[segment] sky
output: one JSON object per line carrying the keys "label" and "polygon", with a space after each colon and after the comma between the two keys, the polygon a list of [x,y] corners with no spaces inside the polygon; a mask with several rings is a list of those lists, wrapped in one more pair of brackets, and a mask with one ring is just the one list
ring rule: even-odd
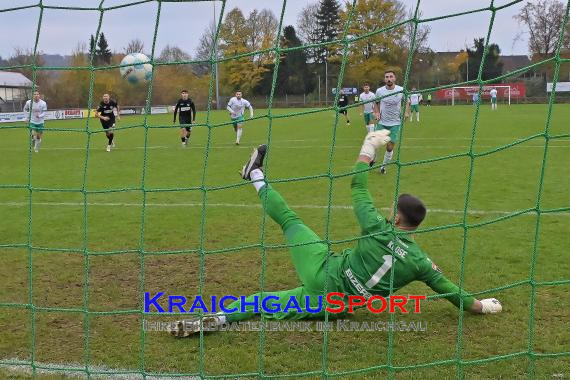
{"label": "sky", "polygon": [[[193,55],[203,32],[209,23],[214,20],[214,4],[217,18],[221,9],[222,1],[190,1],[166,3],[162,4],[158,26],[156,44],[157,55],[166,44],[178,46]],[[45,9],[42,16],[38,50],[48,54],[70,54],[79,42],[88,42],[90,35],[97,31],[100,11]],[[156,1],[150,0],[146,3],[105,11],[100,29],[105,33],[112,51],[121,52],[130,40],[137,38],[145,43],[145,51],[150,52],[155,31],[158,6]],[[472,43],[474,38],[486,36],[491,16],[490,10],[473,14],[427,22],[431,30],[428,44],[435,51],[457,51]],[[40,12],[39,6],[28,9],[0,12],[0,24],[2,28],[2,40],[0,44],[0,57],[7,58],[18,48],[34,48]],[[514,40],[523,28],[513,17],[526,2],[522,1],[496,13],[491,36],[491,42],[498,43],[504,55],[528,53],[526,36]],[[422,0],[419,6],[424,18],[434,18],[489,6],[489,0]],[[246,14],[255,9],[269,9],[279,18],[282,12],[283,0],[226,0],[225,13],[237,6]],[[301,9],[316,0],[287,0],[283,17],[284,25],[295,25]],[[44,6],[98,7],[101,0],[43,0]],[[39,0],[0,0],[0,10],[37,4]],[[104,0],[104,7],[120,6],[141,0]],[[417,0],[401,0],[408,9],[416,8]],[[499,6],[511,0],[495,0],[495,6]]]}

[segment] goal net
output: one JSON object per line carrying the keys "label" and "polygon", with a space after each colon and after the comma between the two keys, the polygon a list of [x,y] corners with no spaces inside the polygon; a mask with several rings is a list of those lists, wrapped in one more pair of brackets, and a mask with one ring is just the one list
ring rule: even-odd
{"label": "goal net", "polygon": [[[263,57],[273,62],[267,109],[256,108],[255,116],[261,141],[269,146],[267,177],[272,185],[297,189],[297,204],[322,225],[322,242],[337,253],[362,238],[352,218],[349,196],[337,185],[354,174],[351,163],[364,134],[351,138],[337,102],[349,61],[349,47],[379,35],[388,41],[394,28],[411,25],[409,52],[415,50],[419,25],[469,14],[491,15],[485,40],[488,45],[496,15],[519,2],[493,3],[483,8],[429,18],[420,18],[420,0],[414,6],[410,17],[396,24],[384,23],[365,34],[351,33],[351,25],[362,22],[357,16],[365,1],[342,2],[346,9],[340,34],[332,41],[292,47],[283,45],[284,14],[290,1],[282,0],[275,38],[254,52],[237,51],[222,57],[212,51],[206,60],[179,59],[165,63],[159,60],[156,46],[160,25],[169,23],[163,8],[202,2],[193,0],[100,1],[97,7],[85,7],[81,1],[42,1],[10,7],[0,2],[0,15],[10,15],[31,8],[39,17],[25,21],[35,33],[34,60],[0,65],[0,70],[30,70],[35,89],[40,72],[79,72],[85,85],[85,108],[92,109],[106,88],[95,88],[95,77],[120,70],[118,65],[99,65],[92,59],[106,18],[121,9],[154,3],[150,60],[154,73],[168,67],[200,64],[210,68],[202,121],[193,125],[193,138],[201,137],[192,159],[174,160],[168,137],[156,137],[159,131],[169,130],[178,139],[180,126],[152,115],[152,98],[159,85],[154,74],[144,95],[145,112],[136,122],[117,127],[117,132],[136,137],[129,154],[114,155],[96,151],[104,133],[94,119],[79,119],[70,127],[47,123],[45,140],[60,140],[60,151],[33,153],[27,121],[0,125],[0,137],[17,136],[0,151],[0,345],[0,377],[20,376],[24,370],[33,375],[150,379],[163,378],[207,379],[238,378],[367,378],[564,377],[570,353],[567,335],[558,342],[545,342],[537,331],[542,317],[538,309],[552,303],[560,307],[551,309],[554,320],[567,320],[569,304],[546,292],[546,302],[539,303],[539,294],[547,289],[559,296],[570,283],[568,273],[552,280],[537,276],[539,257],[553,253],[543,248],[546,218],[568,214],[570,210],[562,193],[555,203],[544,204],[546,162],[566,160],[552,145],[570,137],[570,132],[552,133],[552,117],[556,94],[553,90],[534,133],[478,149],[479,106],[474,108],[464,135],[454,153],[440,154],[455,137],[431,135],[424,145],[409,137],[413,126],[403,128],[390,170],[393,179],[383,182],[391,204],[403,190],[406,173],[414,179],[408,185],[418,186],[423,172],[443,186],[438,199],[457,196],[454,210],[430,210],[443,216],[436,225],[416,231],[423,241],[435,239],[433,255],[448,253],[446,260],[460,288],[472,285],[474,264],[479,276],[498,270],[497,266],[524,265],[524,270],[508,280],[499,271],[473,293],[480,299],[512,291],[511,304],[499,318],[464,318],[464,306],[437,309],[442,313],[429,319],[443,330],[408,336],[393,331],[373,332],[316,331],[303,333],[275,332],[199,334],[195,339],[175,340],[171,336],[144,330],[146,321],[189,318],[189,314],[166,315],[144,310],[145,292],[165,290],[175,294],[210,295],[237,294],[250,279],[259,292],[296,276],[289,261],[267,274],[276,257],[270,253],[291,247],[267,237],[279,233],[258,204],[244,204],[240,189],[247,185],[232,177],[228,168],[250,152],[232,144],[220,145],[215,137],[232,129],[228,114],[215,111],[217,64],[227,63],[232,70],[248,65],[248,56]],[[334,49],[339,60],[334,105],[326,108],[276,110],[274,100],[284,54],[317,47]],[[531,176],[533,189],[505,195],[509,198],[525,198],[525,206],[486,213],[472,209],[473,200],[501,182],[482,185],[478,167],[517,147],[529,148],[524,154],[535,153],[537,170]],[[39,65],[38,53],[47,13],[56,10],[69,19],[79,12],[92,12],[94,40],[87,63],[71,67]],[[526,228],[519,257],[499,250],[487,263],[480,259],[481,250],[496,248],[481,235],[503,223],[512,223],[501,239],[517,233],[522,222]],[[271,150],[286,147],[280,158],[294,162],[295,170],[302,170],[316,159],[323,162],[310,174],[277,176]],[[482,68],[470,87],[448,85],[420,90],[426,93],[444,89],[487,94],[492,85],[480,79]],[[292,121],[292,129],[308,120],[308,126],[327,122],[327,132],[319,135],[311,128],[296,128],[301,140],[283,137],[282,121]],[[553,88],[559,80],[564,31],[560,32],[553,57],[532,65],[551,64],[554,68]],[[409,54],[400,80],[406,99],[411,91],[410,74],[415,55]],[[195,234],[191,245],[173,246],[160,240],[164,234],[185,240],[189,229]],[[75,154],[46,176],[40,169],[65,152]],[[214,39],[219,41],[222,21],[230,2],[219,1]],[[430,318],[428,309],[439,307],[442,296],[430,294],[420,317]],[[566,220],[548,225],[550,233],[558,237],[566,232]],[[446,166],[462,160],[461,172],[451,179]],[[510,87],[496,85],[500,99],[510,102]],[[322,204],[312,204],[310,192],[323,191]],[[185,182],[190,168],[196,173],[194,183]],[[498,344],[521,338],[500,352]],[[26,146],[25,154],[11,155],[18,146]],[[554,251],[566,249],[567,241],[562,238]],[[334,236],[333,225],[350,236]],[[410,159],[409,153],[423,151],[426,156]],[[375,318],[356,313],[357,322]],[[540,372],[545,362],[550,363],[552,372]],[[136,171],[131,183],[118,182]],[[347,107],[355,115],[362,102]],[[564,26],[568,23],[569,2],[565,7]],[[67,218],[65,224],[54,227],[60,216]],[[384,322],[399,322],[392,313]],[[339,164],[335,159],[352,154]],[[548,270],[565,269],[554,264]],[[253,241],[242,238],[247,232]],[[141,161],[128,161],[134,155]]]}

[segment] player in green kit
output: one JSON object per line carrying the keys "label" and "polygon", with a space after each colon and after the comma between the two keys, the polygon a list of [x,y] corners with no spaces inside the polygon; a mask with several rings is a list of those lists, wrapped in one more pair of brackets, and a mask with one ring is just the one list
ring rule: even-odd
{"label": "player in green kit", "polygon": [[[457,307],[462,300],[465,310],[484,314],[501,312],[502,307],[498,300],[492,298],[479,301],[446,278],[439,269],[421,249],[409,233],[418,227],[426,215],[426,209],[418,198],[405,194],[399,197],[396,215],[387,220],[375,209],[368,187],[368,176],[370,163],[376,155],[376,151],[390,141],[388,129],[369,133],[365,139],[358,157],[351,185],[353,207],[362,235],[355,247],[338,254],[331,254],[328,247],[316,233],[306,226],[297,214],[289,208],[282,196],[266,182],[262,168],[267,149],[265,145],[257,147],[241,172],[242,178],[251,181],[256,190],[266,212],[282,229],[301,285],[294,289],[272,292],[263,292],[264,298],[271,297],[271,301],[265,304],[259,293],[245,298],[243,312],[239,299],[226,307],[229,309],[235,308],[237,312],[212,314],[204,317],[180,321],[169,331],[173,336],[184,337],[196,334],[201,330],[214,329],[216,325],[246,320],[262,312],[269,320],[320,318],[325,316],[325,307],[315,314],[308,311],[318,309],[326,288],[327,292],[339,292],[347,295],[358,295],[367,298],[376,295],[386,297],[414,281],[421,281],[440,294],[449,294],[445,297]],[[300,309],[286,307],[295,299]],[[272,310],[263,310],[262,305]]]}

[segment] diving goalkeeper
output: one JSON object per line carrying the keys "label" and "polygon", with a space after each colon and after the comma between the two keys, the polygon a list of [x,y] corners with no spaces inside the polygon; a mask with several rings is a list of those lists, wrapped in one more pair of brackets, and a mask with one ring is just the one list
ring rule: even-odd
{"label": "diving goalkeeper", "polygon": [[[179,321],[170,332],[173,336],[186,337],[202,330],[215,329],[215,325],[240,321],[252,318],[261,312],[268,318],[279,320],[286,319],[323,318],[326,312],[324,306],[319,313],[310,313],[307,309],[319,309],[319,296],[324,297],[325,283],[327,292],[338,292],[348,295],[358,295],[368,298],[375,295],[386,297],[390,295],[390,284],[392,275],[392,294],[413,281],[422,281],[437,293],[442,294],[458,308],[462,299],[464,309],[479,314],[499,313],[502,309],[500,302],[494,298],[477,300],[445,277],[440,270],[421,249],[409,233],[417,229],[425,217],[426,209],[422,202],[412,195],[402,194],[397,201],[397,212],[387,220],[374,207],[368,187],[369,164],[375,157],[376,151],[390,141],[388,129],[367,133],[355,166],[351,185],[353,209],[361,229],[362,236],[354,249],[346,249],[340,254],[330,254],[328,247],[290,208],[278,192],[265,182],[262,167],[267,148],[264,144],[256,148],[241,173],[244,180],[250,180],[258,193],[266,213],[281,226],[290,251],[292,260],[302,285],[294,289],[274,292],[263,292],[264,297],[273,296],[271,307],[281,306],[277,312],[263,311],[263,307],[254,307],[257,299],[261,304],[261,293],[255,294],[245,298],[243,313],[240,300],[228,305],[227,309],[236,308],[238,312],[226,314],[219,313],[202,317],[202,324],[198,318]],[[285,308],[291,297],[295,297],[301,309]],[[328,256],[328,271],[325,265]]]}

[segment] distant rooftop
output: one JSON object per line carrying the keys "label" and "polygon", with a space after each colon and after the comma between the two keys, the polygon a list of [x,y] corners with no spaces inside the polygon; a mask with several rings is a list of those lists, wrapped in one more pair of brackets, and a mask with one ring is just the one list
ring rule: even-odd
{"label": "distant rooftop", "polygon": [[504,72],[510,72],[523,67],[531,65],[531,61],[528,56],[524,55],[512,55],[508,56],[501,56],[501,61],[504,63],[503,68]]}
{"label": "distant rooftop", "polygon": [[0,87],[20,87],[31,88],[33,83],[27,77],[20,73],[13,72],[7,71],[0,71]]}

